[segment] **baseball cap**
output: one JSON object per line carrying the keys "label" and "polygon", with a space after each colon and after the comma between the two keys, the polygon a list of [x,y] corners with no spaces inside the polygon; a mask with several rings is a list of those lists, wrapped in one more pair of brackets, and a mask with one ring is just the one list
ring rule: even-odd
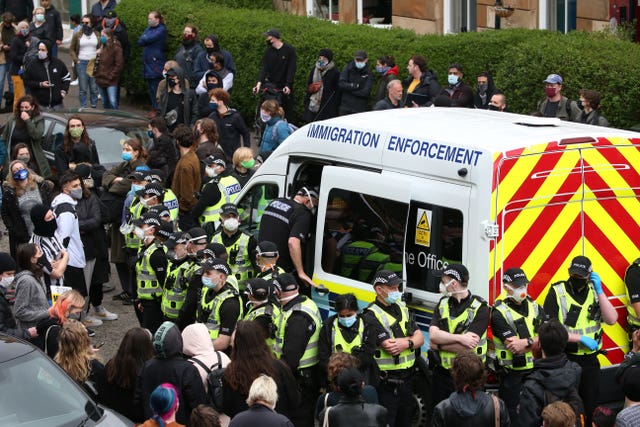
{"label": "baseball cap", "polygon": [[128,175],[127,178],[134,181],[145,181],[146,175],[147,174],[143,171],[136,170]]}
{"label": "baseball cap", "polygon": [[466,283],[469,279],[469,274],[468,270],[464,265],[460,264],[449,264],[446,268],[436,271],[433,273],[435,277],[449,276],[457,280],[462,283]]}
{"label": "baseball cap", "polygon": [[205,230],[199,227],[194,227],[189,229],[185,236],[188,241],[194,244],[207,244],[208,240],[207,235]]}
{"label": "baseball cap", "polygon": [[273,284],[280,292],[284,292],[296,290],[299,287],[296,278],[292,274],[288,273],[284,273],[273,279]]}
{"label": "baseball cap", "polygon": [[526,276],[523,270],[519,268],[510,268],[504,272],[502,280],[505,284],[506,283],[515,287],[523,287],[528,285],[529,281]]}
{"label": "baseball cap", "polygon": [[202,265],[202,270],[205,271],[215,270],[222,273],[226,275],[231,275],[231,271],[229,267],[224,260],[217,258],[213,258],[205,261]]}
{"label": "baseball cap", "polygon": [[152,182],[147,184],[144,188],[136,192],[137,195],[141,197],[146,196],[144,195],[158,196],[158,197],[163,195],[165,191],[163,186],[160,183],[156,182]]}
{"label": "baseball cap", "polygon": [[221,206],[221,215],[225,215],[234,214],[238,217],[239,213],[236,205],[232,203],[226,203]]}
{"label": "baseball cap", "polygon": [[380,285],[387,286],[394,286],[402,284],[402,279],[396,273],[389,270],[381,270],[375,273],[372,283],[373,287]]}
{"label": "baseball cap", "polygon": [[181,244],[185,244],[187,240],[184,236],[185,233],[181,232],[173,232],[175,233],[171,233],[169,237],[165,243],[165,246],[169,249],[173,249],[176,245]]}
{"label": "baseball cap", "polygon": [[270,29],[263,33],[264,36],[270,36],[275,38],[280,39],[281,37],[280,31],[276,29]]}
{"label": "baseball cap", "polygon": [[208,156],[204,159],[204,163],[207,165],[211,165],[215,164],[224,167],[226,167],[226,159],[223,157],[217,154],[213,154]]}
{"label": "baseball cap", "polygon": [[268,297],[270,293],[270,287],[269,282],[261,278],[252,278],[247,281],[246,289],[246,293],[256,298],[260,299],[264,299]]}
{"label": "baseball cap", "polygon": [[576,256],[571,262],[569,269],[569,275],[578,275],[582,277],[588,277],[592,271],[592,264],[590,260],[585,256]]}
{"label": "baseball cap", "polygon": [[544,83],[557,84],[563,84],[563,79],[560,75],[556,74],[549,74],[545,80],[543,81]]}
{"label": "baseball cap", "polygon": [[278,247],[274,242],[268,241],[261,241],[256,247],[256,255],[259,256],[271,257],[275,257],[279,255]]}
{"label": "baseball cap", "polygon": [[160,228],[161,224],[160,218],[155,212],[151,212],[147,211],[149,212],[144,213],[141,217],[133,221],[133,225],[141,227],[143,225],[151,225]]}
{"label": "baseball cap", "polygon": [[357,59],[367,59],[367,53],[363,50],[357,50],[354,55],[354,58]]}
{"label": "baseball cap", "polygon": [[117,16],[117,14],[115,10],[111,10],[107,12],[106,17],[109,18],[116,18]]}

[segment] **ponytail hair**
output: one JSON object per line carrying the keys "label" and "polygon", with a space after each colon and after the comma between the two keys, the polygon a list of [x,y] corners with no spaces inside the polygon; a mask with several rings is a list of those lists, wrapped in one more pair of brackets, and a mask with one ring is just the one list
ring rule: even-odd
{"label": "ponytail hair", "polygon": [[166,427],[166,420],[168,419],[176,412],[178,404],[178,395],[175,386],[169,383],[163,383],[155,388],[151,394],[149,400],[149,404],[153,412],[152,419],[157,422],[159,427]]}
{"label": "ponytail hair", "polygon": [[261,108],[262,109],[269,113],[272,117],[279,116],[280,118],[284,118],[285,114],[284,110],[283,109],[276,100],[270,99],[271,100],[267,100],[262,103]]}

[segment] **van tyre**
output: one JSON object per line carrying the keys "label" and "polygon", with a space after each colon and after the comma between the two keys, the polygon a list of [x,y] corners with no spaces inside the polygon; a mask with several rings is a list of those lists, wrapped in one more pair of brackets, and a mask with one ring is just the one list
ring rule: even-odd
{"label": "van tyre", "polygon": [[415,401],[415,410],[412,419],[412,426],[417,427],[427,427],[431,426],[431,416],[432,404],[430,392],[431,392],[431,378],[430,371],[427,371],[427,375],[421,371],[418,371],[415,376],[413,382],[413,388],[414,392],[413,397]]}

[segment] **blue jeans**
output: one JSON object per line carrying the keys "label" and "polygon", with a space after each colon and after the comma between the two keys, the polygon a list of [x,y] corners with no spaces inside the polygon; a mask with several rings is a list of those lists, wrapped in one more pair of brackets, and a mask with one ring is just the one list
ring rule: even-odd
{"label": "blue jeans", "polygon": [[[4,85],[7,73],[8,68],[9,68],[7,64],[0,64],[0,100],[1,102],[1,98],[4,93]],[[9,79],[10,84],[11,83],[11,79]]]}
{"label": "blue jeans", "polygon": [[91,107],[95,108],[97,106],[98,98],[98,87],[94,78],[89,76],[87,73],[87,66],[89,62],[88,60],[80,60],[77,64],[76,68],[79,84],[79,97],[80,107],[84,109],[87,105],[87,91],[89,88],[90,94],[90,99]]}
{"label": "blue jeans", "polygon": [[100,92],[101,92],[103,108],[106,109],[113,109],[118,110],[118,88],[119,90],[118,84],[114,86],[104,87],[100,87]]}

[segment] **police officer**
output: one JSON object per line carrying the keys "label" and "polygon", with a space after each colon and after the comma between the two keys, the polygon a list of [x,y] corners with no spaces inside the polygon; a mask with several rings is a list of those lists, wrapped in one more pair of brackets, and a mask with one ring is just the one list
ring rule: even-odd
{"label": "police officer", "polygon": [[579,364],[582,368],[579,393],[583,401],[587,417],[586,425],[591,425],[591,415],[596,406],[596,402],[600,381],[600,364],[597,357],[598,351],[601,344],[602,333],[601,320],[610,326],[617,322],[617,313],[604,292],[600,276],[592,270],[592,262],[585,256],[576,256],[571,262],[569,269],[570,279],[552,284],[545,299],[544,306],[545,313],[551,318],[555,318],[567,328],[569,333],[569,341],[565,350],[569,359]]}
{"label": "police officer", "polygon": [[627,296],[629,300],[627,307],[628,314],[627,317],[628,331],[630,342],[632,342],[632,336],[635,331],[640,329],[640,257],[631,263],[626,270],[624,278],[626,288]]}
{"label": "police officer", "polygon": [[281,274],[286,273],[283,269],[277,265],[279,254],[278,248],[275,243],[268,241],[261,241],[256,247],[256,268],[258,272],[257,277],[261,278],[268,281],[271,280]]}
{"label": "police officer", "polygon": [[142,208],[144,212],[148,211],[152,207],[161,205],[163,202],[165,190],[161,183],[151,182],[144,186],[144,188],[136,192],[136,194],[138,197],[139,204]]}
{"label": "police officer", "polygon": [[[390,256],[380,251],[378,247],[373,243],[375,230],[370,230],[368,225],[361,219],[354,224],[352,232],[354,239],[343,246],[340,252],[340,257],[341,275],[357,280],[363,281],[369,283],[372,281],[375,272],[379,270],[381,266],[390,261]],[[384,237],[380,240],[384,241]]]}
{"label": "police officer", "polygon": [[202,186],[200,196],[196,204],[192,210],[192,217],[198,218],[200,225],[208,231],[210,235],[213,234],[213,230],[217,229],[220,222],[220,216],[222,205],[233,202],[237,197],[241,189],[241,187],[237,179],[228,173],[226,169],[226,159],[221,154],[214,154],[205,158],[204,162],[206,166],[205,171],[206,180]]}
{"label": "police officer", "polygon": [[242,306],[240,297],[233,287],[226,280],[231,271],[227,264],[222,259],[212,258],[202,264],[202,294],[197,314],[197,321],[206,324],[211,338],[216,351],[228,351],[231,341],[231,337],[237,322],[242,317]]}
{"label": "police officer", "polygon": [[190,268],[193,261],[187,255],[187,250],[186,246],[187,240],[182,232],[177,232],[172,234],[165,244],[167,250],[167,257],[169,260],[162,298],[162,309],[165,319],[175,323],[179,316],[180,309],[184,303],[188,286],[188,278],[186,273]]}
{"label": "police officer", "polygon": [[272,285],[266,280],[259,278],[252,278],[247,281],[246,292],[248,300],[248,309],[243,320],[256,321],[264,330],[267,343],[272,349],[275,342],[277,328],[275,319],[279,319],[280,314],[280,310],[279,306],[274,299],[275,295]]}
{"label": "police officer", "polygon": [[388,425],[392,427],[411,426],[411,418],[414,411],[414,405],[412,381],[413,370],[420,347],[424,344],[424,338],[421,331],[410,316],[408,309],[405,303],[401,301],[401,290],[402,280],[396,273],[386,270],[380,270],[375,274],[372,283],[377,298],[363,311],[363,318],[365,326],[365,340],[375,351],[374,358],[380,372],[378,390],[380,404],[388,409]]}
{"label": "police officer", "polygon": [[[179,210],[179,206],[177,197],[171,188],[165,188],[164,199],[163,197],[162,203],[166,206],[169,211],[170,215],[172,221],[177,221]],[[145,180],[149,183],[158,183],[164,187],[166,178],[163,171],[156,169],[152,169],[146,173]]]}
{"label": "police officer", "polygon": [[252,259],[251,254],[255,253],[256,245],[255,238],[239,229],[239,214],[236,205],[230,203],[222,204],[220,215],[221,224],[222,224],[221,230],[214,234],[211,240],[212,243],[221,243],[225,246],[228,256],[227,261],[239,286],[239,290],[243,292],[246,285],[246,281],[255,276],[255,269]]}
{"label": "police officer", "polygon": [[167,264],[164,247],[157,236],[161,223],[157,215],[153,213],[146,213],[134,222],[136,236],[141,240],[141,246],[139,250],[135,267],[137,288],[137,309],[142,312],[142,326],[154,333],[163,321],[163,317],[161,309],[162,285],[165,281]]}
{"label": "police officer", "polygon": [[524,378],[532,371],[534,358],[532,351],[532,346],[537,340],[537,333],[539,325],[544,321],[544,310],[526,294],[529,281],[521,268],[510,268],[503,273],[502,279],[504,292],[496,299],[491,315],[491,324],[497,364],[501,367],[500,371],[501,375],[499,393],[500,397],[505,403],[511,419],[516,420],[520,393]]}
{"label": "police officer", "polygon": [[278,294],[281,307],[281,313],[277,325],[277,335],[274,353],[288,365],[295,377],[301,394],[301,405],[297,420],[292,420],[296,426],[313,426],[315,402],[319,394],[318,347],[318,340],[322,322],[319,310],[315,303],[308,297],[299,293],[299,286],[295,277],[289,273],[285,273],[272,280]]}
{"label": "police officer", "polygon": [[429,330],[430,346],[430,352],[433,357],[432,403],[434,407],[441,401],[447,398],[454,390],[450,371],[453,360],[457,353],[475,351],[484,361],[487,348],[486,333],[489,322],[489,309],[486,302],[481,298],[472,294],[468,289],[469,273],[466,267],[461,264],[450,264],[449,266],[434,273],[434,277],[441,277],[440,292],[444,295],[439,301],[433,315]]}

